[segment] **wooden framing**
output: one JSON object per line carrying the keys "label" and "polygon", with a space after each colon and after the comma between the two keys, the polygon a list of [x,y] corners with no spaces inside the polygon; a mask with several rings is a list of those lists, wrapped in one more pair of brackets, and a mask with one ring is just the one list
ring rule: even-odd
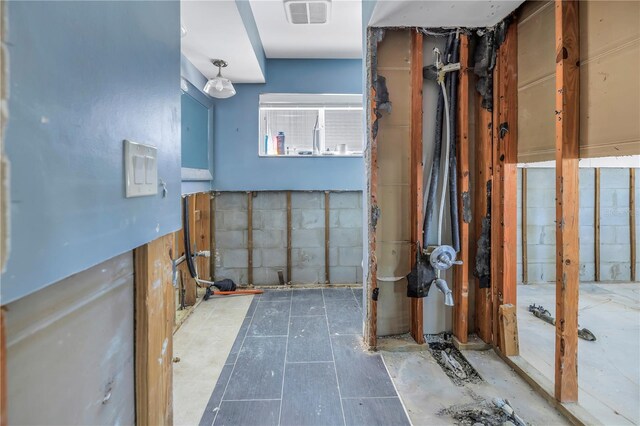
{"label": "wooden framing", "polygon": [[577,354],[578,342],[579,248],[579,64],[580,56],[578,0],[555,0],[556,70],[556,236],[556,332],[555,355],[555,398],[561,402],[576,402],[578,398]]}
{"label": "wooden framing", "polygon": [[594,266],[595,282],[600,282],[601,278],[600,265],[600,230],[601,226],[600,219],[600,190],[601,168],[595,168],[594,172],[595,174],[594,181],[594,196],[595,200],[594,205]]}
{"label": "wooden framing", "polygon": [[[468,303],[470,258],[469,254],[470,246],[470,227],[469,223],[471,218],[469,166],[469,97],[472,90],[470,83],[470,73],[474,71],[469,67],[470,58],[469,40],[467,34],[460,34],[460,62],[461,68],[459,77],[458,108],[458,136],[457,147],[458,205],[461,210],[459,217],[460,247],[459,258],[463,264],[454,268],[454,279],[453,292],[454,298],[453,319],[453,333],[460,343],[468,343]],[[420,211],[422,207],[422,197],[419,207]],[[422,174],[418,177],[422,182]],[[420,114],[420,123],[423,118]]]}
{"label": "wooden framing", "polygon": [[248,280],[248,285],[253,285],[253,192],[249,191],[247,194],[247,228],[248,232],[247,241],[247,253],[248,257],[247,266],[248,270],[247,274]]}
{"label": "wooden framing", "polygon": [[629,189],[629,217],[630,239],[630,281],[635,282],[637,278],[636,271],[636,263],[637,259],[636,254],[636,213],[635,196],[636,168],[630,168],[629,171],[630,180]]}
{"label": "wooden framing", "polygon": [[286,256],[286,261],[287,275],[286,279],[289,284],[292,282],[292,218],[292,214],[291,191],[286,191],[286,222],[287,237]]}
{"label": "wooden framing", "polygon": [[500,305],[499,310],[500,336],[501,340],[500,346],[504,355],[509,356],[514,356],[519,355],[519,344],[517,322],[517,306],[510,304]]}
{"label": "wooden framing", "polygon": [[[378,212],[377,191],[378,174],[377,155],[377,144],[376,137],[372,136],[370,140],[369,169],[369,204],[371,208],[368,215],[368,251],[369,261],[366,293],[367,293],[365,334],[364,338],[367,345],[372,349],[377,346],[377,302],[373,296],[377,289],[377,269],[376,246],[376,228]],[[376,98],[376,94],[375,89],[371,88],[370,95],[370,115],[369,122],[372,126],[376,119],[375,104],[373,100]],[[369,81],[371,85],[371,77]]]}
{"label": "wooden framing", "polygon": [[7,375],[6,366],[7,362],[6,357],[6,343],[5,328],[4,309],[0,306],[0,426],[8,426],[7,399]]}
{"label": "wooden framing", "polygon": [[[194,250],[203,251],[211,247],[210,243],[211,241],[210,211],[211,195],[208,193],[200,193],[195,196],[195,206],[196,212],[195,219],[195,226],[196,236],[195,240],[196,244]],[[211,280],[211,271],[209,258],[203,257],[198,257],[196,260],[198,267],[198,272],[200,277],[207,280]]]}
{"label": "wooden framing", "polygon": [[174,242],[174,234],[170,234],[134,249],[135,281],[135,373],[136,399],[136,425],[173,425],[172,394],[172,381],[173,333],[175,308],[171,258],[169,254]]}
{"label": "wooden framing", "polygon": [[324,195],[324,220],[325,250],[324,249],[325,261],[325,283],[328,284],[331,282],[330,279],[330,192],[325,190]]}
{"label": "wooden framing", "polygon": [[215,237],[216,229],[215,215],[216,211],[216,200],[215,193],[211,191],[210,196],[210,212],[209,210],[210,218],[210,245],[209,243],[210,256],[209,260],[211,281],[215,281],[216,261],[217,248],[216,245],[216,235]]}
{"label": "wooden framing", "polygon": [[522,199],[521,206],[521,241],[522,263],[522,282],[527,285],[528,282],[528,248],[527,227],[528,229],[527,220],[527,212],[528,208],[527,199],[527,168],[522,168],[521,171],[522,175],[521,184],[521,195]]}
{"label": "wooden framing", "polygon": [[[423,76],[422,72],[423,64],[423,34],[418,31],[411,31],[411,104],[410,153],[411,231],[412,241],[418,241],[423,246],[422,230],[423,214],[423,154],[422,150],[423,138]],[[410,303],[410,334],[418,344],[424,344],[423,317],[423,298],[411,298]],[[412,244],[410,257],[413,268],[416,258],[416,245]]]}
{"label": "wooden framing", "polygon": [[[492,113],[481,106],[481,96],[475,91],[476,103],[476,141],[475,164],[474,212],[475,222],[475,236],[474,240],[476,245],[481,235],[482,229],[482,221],[486,216],[491,207],[488,203],[488,187],[492,186],[493,162],[493,118]],[[479,279],[475,279],[475,321],[478,337],[487,343],[492,343],[492,303],[491,288],[479,288]]]}
{"label": "wooden framing", "polygon": [[492,280],[493,302],[493,343],[504,351],[497,322],[499,306],[505,304],[516,305],[517,261],[517,113],[517,25],[513,24],[508,28],[504,43],[500,46],[497,56],[497,63],[494,73],[494,121],[493,125],[494,151],[494,170],[492,206]]}

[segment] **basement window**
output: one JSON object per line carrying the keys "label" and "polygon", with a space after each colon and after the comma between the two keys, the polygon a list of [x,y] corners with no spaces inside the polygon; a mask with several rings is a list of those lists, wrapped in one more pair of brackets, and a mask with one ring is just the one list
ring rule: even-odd
{"label": "basement window", "polygon": [[260,124],[259,147],[259,155],[266,157],[362,157],[363,145],[363,119],[362,96],[358,94],[261,94],[259,110]]}

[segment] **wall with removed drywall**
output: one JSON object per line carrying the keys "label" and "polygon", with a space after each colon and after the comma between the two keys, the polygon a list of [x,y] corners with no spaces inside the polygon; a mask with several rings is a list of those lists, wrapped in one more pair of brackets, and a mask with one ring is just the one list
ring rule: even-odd
{"label": "wall with removed drywall", "polygon": [[[600,187],[600,281],[605,282],[626,282],[630,280],[630,236],[629,203],[630,181],[628,168],[601,168]],[[528,283],[556,282],[556,244],[555,169],[545,168],[528,168],[526,193],[527,199],[527,253]],[[579,195],[580,211],[580,282],[595,282],[595,168],[580,168],[580,191]],[[522,282],[522,230],[522,169],[520,169],[518,183],[518,282]],[[640,199],[640,176],[636,168],[635,198]],[[640,235],[636,235],[636,251],[640,251]],[[636,209],[636,223],[640,223],[640,211]],[[640,264],[636,258],[636,271]]]}
{"label": "wall with removed drywall", "polygon": [[128,252],[59,282],[54,285],[5,306],[7,346],[6,356],[8,376],[8,424],[134,424],[135,420],[134,361],[134,339],[133,256]]}
{"label": "wall with removed drywall", "polygon": [[[580,51],[580,157],[588,158],[616,155],[635,155],[640,154],[640,79],[640,28],[638,21],[640,14],[640,1],[580,1],[579,5]],[[554,32],[554,2],[529,1],[522,8],[518,25],[518,161],[525,162],[552,160],[555,155],[555,77],[556,55]]]}
{"label": "wall with removed drywall", "polygon": [[[7,2],[10,87],[9,119],[6,129],[5,152],[11,162],[11,253],[2,280],[0,295],[4,304],[14,301],[62,279],[180,228],[180,91],[178,78],[180,71],[180,10],[178,1],[150,2]],[[163,199],[161,190],[157,195],[126,199],[123,154],[124,138],[158,147],[158,175],[167,185],[169,197]]]}
{"label": "wall with removed drywall", "polygon": [[229,99],[215,100],[214,141],[214,189],[220,191],[303,190],[362,190],[364,183],[364,164],[362,158],[322,158],[314,157],[294,158],[258,157],[259,137],[259,94],[264,93],[346,93],[357,94],[362,92],[362,60],[338,59],[267,59],[266,84],[235,84],[237,94]]}
{"label": "wall with removed drywall", "polygon": [[[254,192],[252,200],[253,274],[253,285],[275,285],[279,284],[278,271],[283,271],[285,282],[290,281],[294,284],[325,284],[325,192],[291,192],[291,277],[287,277],[287,204],[285,191],[270,192]],[[329,192],[329,264],[330,284],[353,284],[362,282],[362,192]],[[215,197],[215,280],[229,278],[240,284],[248,284],[248,192],[219,192]]]}

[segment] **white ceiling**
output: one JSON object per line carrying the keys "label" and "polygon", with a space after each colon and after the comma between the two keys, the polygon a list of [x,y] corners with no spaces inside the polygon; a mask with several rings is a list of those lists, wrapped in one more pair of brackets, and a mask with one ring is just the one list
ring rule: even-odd
{"label": "white ceiling", "polygon": [[378,27],[393,26],[415,26],[431,28],[448,27],[485,27],[495,25],[511,13],[524,1],[522,0],[454,0],[445,1],[439,0],[378,0],[371,18],[369,25]]}
{"label": "white ceiling", "polygon": [[224,76],[230,79],[235,83],[264,83],[265,79],[236,4],[234,0],[197,1],[181,0],[181,21],[187,32],[186,36],[182,38],[182,52],[196,68],[209,79],[217,74],[217,68],[212,65],[210,61],[217,58],[226,60],[229,65],[222,72]]}
{"label": "white ceiling", "polygon": [[291,24],[287,21],[283,0],[251,0],[250,3],[260,36],[267,58],[361,58],[362,54],[362,16],[360,0],[331,0],[331,16],[326,24],[299,25]]}

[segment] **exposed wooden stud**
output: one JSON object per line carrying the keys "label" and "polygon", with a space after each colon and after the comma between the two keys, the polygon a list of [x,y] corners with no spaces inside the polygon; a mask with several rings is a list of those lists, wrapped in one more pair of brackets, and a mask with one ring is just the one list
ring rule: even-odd
{"label": "exposed wooden stud", "polygon": [[[476,101],[476,124],[475,181],[474,213],[475,221],[475,232],[474,245],[479,241],[482,231],[482,222],[492,207],[488,202],[488,187],[492,184],[493,128],[493,118],[492,113],[481,106],[481,97],[476,91],[475,95]],[[492,305],[491,288],[479,288],[480,280],[475,278],[475,321],[477,334],[486,343],[492,343]]]}
{"label": "exposed wooden stud", "polygon": [[[508,28],[504,43],[498,49],[495,81],[497,85],[497,104],[494,102],[494,110],[497,110],[497,122],[494,121],[494,140],[496,157],[494,157],[494,184],[498,183],[496,191],[492,191],[497,212],[492,209],[492,217],[499,229],[492,229],[492,263],[496,263],[496,277],[492,277],[494,296],[494,334],[494,344],[500,345],[499,329],[495,323],[498,316],[497,307],[502,304],[516,304],[517,276],[517,68],[517,25],[513,24]],[[498,240],[493,244],[494,235]]]}
{"label": "exposed wooden stud", "polygon": [[247,242],[247,248],[248,262],[247,267],[248,285],[253,285],[253,192],[249,191],[247,194],[247,227],[248,231]]}
{"label": "exposed wooden stud", "polygon": [[600,197],[600,180],[601,172],[600,168],[595,168],[594,199],[595,197],[594,208],[594,266],[595,282],[600,282],[601,278],[600,267]]}
{"label": "exposed wooden stud", "polygon": [[515,305],[511,304],[504,304],[499,307],[499,312],[500,334],[501,341],[500,345],[502,353],[507,356],[514,356],[519,355],[519,346],[517,322],[517,310]]}
{"label": "exposed wooden stud", "polygon": [[[366,294],[366,315],[365,334],[364,338],[366,343],[370,349],[375,349],[377,345],[377,300],[374,300],[374,295],[377,291],[377,268],[376,245],[376,229],[379,210],[377,199],[378,173],[377,146],[377,138],[373,136],[372,131],[376,118],[375,104],[373,100],[376,98],[376,92],[372,85],[371,71],[369,71],[368,85],[371,87],[369,101],[369,118],[368,122],[370,126],[369,131],[371,135],[370,140],[368,172],[369,176],[369,197],[368,206],[370,209],[367,215],[368,229],[368,245],[367,249],[369,258]],[[372,37],[370,28],[367,39]]]}
{"label": "exposed wooden stud", "polygon": [[457,142],[458,192],[460,246],[459,259],[463,263],[454,268],[454,284],[453,333],[460,343],[468,343],[468,302],[470,258],[469,254],[470,248],[470,224],[471,218],[469,166],[469,97],[473,89],[470,83],[470,73],[474,71],[470,66],[470,57],[469,40],[467,34],[460,34],[460,62],[461,68],[459,77],[458,110],[458,129],[457,133],[459,138]]}
{"label": "exposed wooden stud", "polygon": [[[411,38],[411,104],[410,153],[411,229],[412,241],[419,241],[423,247],[422,229],[423,213],[423,155],[422,149],[423,140],[423,76],[422,72],[423,64],[423,34],[418,31],[412,31]],[[424,344],[423,320],[424,316],[423,309],[423,298],[410,298],[410,332],[414,340],[419,344]],[[416,257],[416,245],[412,243],[410,259],[414,264]]]}
{"label": "exposed wooden stud", "polygon": [[4,309],[0,306],[0,426],[8,426],[7,399],[7,375],[6,366],[7,362],[6,357],[6,341],[5,328]]}
{"label": "exposed wooden stud", "polygon": [[136,423],[142,425],[173,425],[172,392],[172,383],[173,331],[175,310],[171,260],[169,253],[174,243],[174,234],[170,234],[134,249],[135,283],[134,291],[135,305],[135,353]]}
{"label": "exposed wooden stud", "polygon": [[528,281],[528,259],[527,222],[527,212],[528,208],[527,199],[527,168],[522,168],[521,195],[522,199],[521,208],[521,239],[522,249],[521,247],[522,255],[522,282],[527,285]]}
{"label": "exposed wooden stud", "polygon": [[[491,297],[491,343],[498,347],[499,342],[499,334],[498,311],[499,307],[502,303],[498,298],[499,291],[498,286],[502,279],[502,272],[501,268],[503,251],[501,245],[503,236],[501,222],[501,210],[500,206],[502,195],[501,185],[503,181],[502,164],[498,159],[501,155],[500,149],[499,132],[499,115],[498,117],[500,89],[499,82],[500,66],[495,66],[493,74],[493,100],[492,123],[492,161],[493,167],[491,199],[491,264],[490,268],[491,280],[491,286],[489,290]],[[499,54],[496,60],[499,61]]]}
{"label": "exposed wooden stud", "polygon": [[[211,198],[209,193],[200,193],[196,195],[195,204],[196,212],[200,212],[196,217],[196,244],[194,250],[197,248],[198,251],[205,251],[210,250],[210,198]],[[207,280],[211,279],[210,261],[205,257],[198,257],[197,260],[199,277]]]}
{"label": "exposed wooden stud", "polygon": [[324,196],[324,217],[325,221],[324,225],[325,241],[325,283],[328,284],[331,282],[330,279],[330,195],[329,191],[325,191]]}
{"label": "exposed wooden stud", "polygon": [[555,397],[560,402],[578,402],[578,382],[577,361],[578,339],[579,253],[579,67],[580,54],[578,0],[555,0],[556,70],[556,222],[556,333],[555,356]]}
{"label": "exposed wooden stud", "polygon": [[216,223],[215,219],[216,215],[216,200],[215,193],[211,191],[210,196],[210,256],[209,260],[210,268],[210,273],[211,281],[215,281],[216,277],[215,273],[216,269],[217,246],[216,245]]}
{"label": "exposed wooden stud", "polygon": [[291,191],[286,191],[286,207],[287,211],[286,222],[287,237],[286,256],[286,262],[287,274],[286,279],[289,284],[292,282],[292,217],[292,205],[291,198],[292,196]]}
{"label": "exposed wooden stud", "polygon": [[630,183],[629,188],[630,188],[629,195],[629,217],[630,239],[630,281],[635,282],[637,278],[636,271],[636,263],[637,261],[636,252],[636,202],[635,204],[636,168],[629,168]]}

